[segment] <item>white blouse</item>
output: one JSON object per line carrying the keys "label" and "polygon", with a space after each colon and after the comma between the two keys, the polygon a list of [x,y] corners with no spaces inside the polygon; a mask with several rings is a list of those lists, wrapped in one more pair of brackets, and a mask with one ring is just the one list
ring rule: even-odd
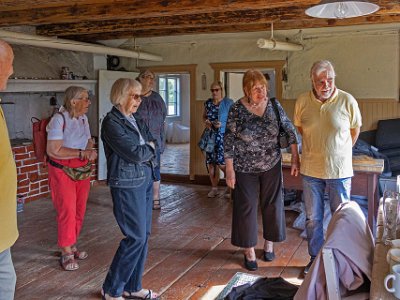
{"label": "white blouse", "polygon": [[[60,108],[60,112],[64,115],[64,118],[58,113],[54,114],[46,128],[47,133],[48,135],[47,140],[63,140],[63,146],[74,149],[85,149],[87,145],[88,141],[91,137],[91,135],[87,116],[83,115],[78,117],[71,118],[68,112],[64,108]],[[64,125],[64,121],[65,119],[65,127]]]}

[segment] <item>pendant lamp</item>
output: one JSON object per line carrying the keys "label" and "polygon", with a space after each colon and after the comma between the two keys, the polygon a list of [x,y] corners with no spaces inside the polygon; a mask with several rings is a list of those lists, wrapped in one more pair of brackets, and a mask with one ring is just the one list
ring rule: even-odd
{"label": "pendant lamp", "polygon": [[339,1],[329,0],[321,0],[320,3],[307,9],[305,13],[309,16],[317,18],[340,19],[357,17],[366,15],[371,14],[379,10],[379,6],[375,4],[365,0],[360,0],[356,1],[346,0]]}

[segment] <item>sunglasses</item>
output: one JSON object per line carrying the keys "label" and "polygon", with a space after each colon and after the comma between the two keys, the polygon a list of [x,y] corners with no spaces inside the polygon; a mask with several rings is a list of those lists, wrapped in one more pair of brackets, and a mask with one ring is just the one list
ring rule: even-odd
{"label": "sunglasses", "polygon": [[134,98],[135,101],[136,99],[136,101],[142,98],[141,97],[139,94],[129,94],[129,97]]}
{"label": "sunglasses", "polygon": [[211,92],[216,92],[220,91],[219,87],[218,89],[210,89]]}

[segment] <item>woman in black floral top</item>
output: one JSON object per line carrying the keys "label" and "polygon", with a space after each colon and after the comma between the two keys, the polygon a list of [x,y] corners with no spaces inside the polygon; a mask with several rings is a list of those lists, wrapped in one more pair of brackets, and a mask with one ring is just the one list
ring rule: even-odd
{"label": "woman in black floral top", "polygon": [[[226,165],[226,181],[228,186],[233,189],[233,210],[232,233],[232,244],[244,248],[244,264],[249,271],[258,269],[254,248],[257,243],[257,210],[259,201],[262,212],[264,245],[264,253],[263,257],[265,261],[272,261],[275,256],[273,249],[273,242],[280,242],[286,238],[285,227],[285,220],[282,189],[283,189],[282,178],[281,152],[278,142],[279,124],[271,102],[267,97],[268,83],[263,74],[255,70],[248,70],[243,77],[243,89],[245,96],[234,104],[230,110],[224,140],[224,153]],[[279,102],[275,100],[281,117],[282,126],[289,135],[289,142],[291,146],[292,158],[291,174],[297,177],[299,170],[299,163],[295,128],[287,116]]]}

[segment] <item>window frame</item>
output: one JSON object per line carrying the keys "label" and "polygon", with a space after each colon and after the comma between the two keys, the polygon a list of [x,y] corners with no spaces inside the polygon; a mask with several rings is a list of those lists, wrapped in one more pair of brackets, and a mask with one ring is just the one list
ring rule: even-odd
{"label": "window frame", "polygon": [[[157,76],[157,86],[159,94],[161,95],[166,105],[167,109],[167,117],[172,118],[181,117],[181,93],[180,88],[181,81],[180,74],[161,74]],[[169,80],[173,80],[175,88],[171,92],[169,84],[168,85]],[[174,100],[171,104],[169,97],[170,92],[174,94]],[[164,88],[161,88],[160,80],[165,80]],[[170,114],[170,105],[172,104],[174,112],[173,114]]]}

